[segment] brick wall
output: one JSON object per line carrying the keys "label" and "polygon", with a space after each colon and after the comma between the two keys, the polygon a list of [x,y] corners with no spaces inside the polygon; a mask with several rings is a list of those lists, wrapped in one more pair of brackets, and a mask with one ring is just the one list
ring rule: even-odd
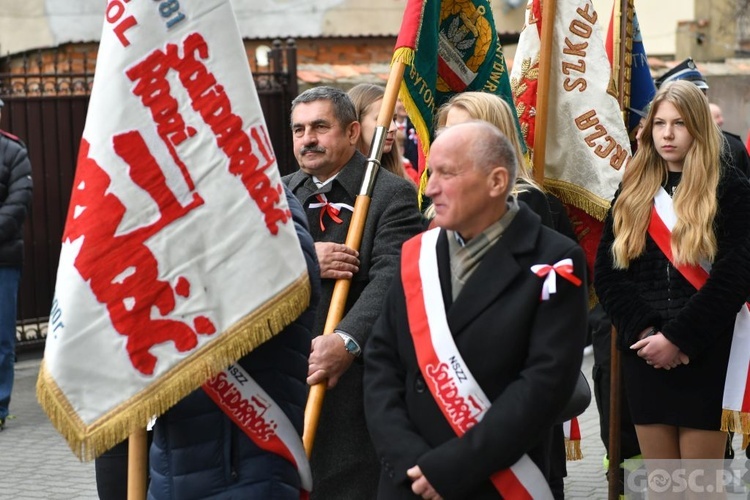
{"label": "brick wall", "polygon": [[[305,38],[295,39],[297,50],[297,64],[303,64],[360,64],[381,63],[386,64],[390,63],[396,39],[392,37],[339,37],[335,38]],[[272,40],[246,40],[245,45],[249,55],[254,55],[256,48],[262,45],[271,46]]]}
{"label": "brick wall", "polygon": [[[55,95],[70,93],[77,94],[90,92],[96,60],[98,43],[66,44],[56,48],[35,50],[7,57],[0,60],[0,94]],[[382,36],[375,37],[303,38],[296,40],[298,65],[359,65],[382,64],[390,64],[396,37]],[[245,46],[251,68],[254,72],[262,71],[266,68],[258,66],[256,59],[256,49],[262,46],[271,48],[273,40],[245,40]],[[32,77],[21,80],[16,75],[40,74],[39,78]]]}

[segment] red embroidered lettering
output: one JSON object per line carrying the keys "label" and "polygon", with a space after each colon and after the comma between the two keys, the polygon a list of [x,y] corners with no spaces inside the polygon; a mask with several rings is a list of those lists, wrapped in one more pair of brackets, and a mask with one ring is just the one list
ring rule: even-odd
{"label": "red embroidered lettering", "polygon": [[259,394],[252,394],[247,400],[227,379],[226,374],[222,372],[204,384],[204,388],[213,392],[219,396],[219,404],[230,412],[238,421],[241,426],[262,441],[269,441],[275,434],[278,425],[274,420],[265,420],[264,415],[270,406],[269,402],[265,401]]}
{"label": "red embroidered lettering", "polygon": [[[118,333],[127,337],[126,348],[133,366],[143,374],[151,375],[158,359],[148,351],[155,345],[171,340],[179,352],[191,351],[197,344],[197,335],[214,333],[216,329],[208,318],[198,317],[194,326],[167,317],[175,308],[175,291],[172,285],[158,278],[158,262],[145,241],[204,202],[195,194],[191,203],[183,207],[166,185],[166,179],[138,133],[128,133],[114,138],[115,151],[130,165],[130,175],[134,182],[151,195],[159,209],[159,217],[153,224],[122,234],[115,234],[125,214],[125,207],[115,195],[107,191],[110,181],[109,177],[93,159],[89,158],[89,143],[82,141],[76,184],[66,225],[64,240],[71,241],[84,237],[74,265],[83,279],[88,282],[97,300],[106,305],[113,326]],[[183,293],[190,284],[184,277],[176,281]],[[154,317],[153,306],[162,317]]]}
{"label": "red embroidered lettering", "polygon": [[466,431],[478,422],[474,416],[472,416],[471,409],[463,397],[460,395],[456,386],[450,375],[450,368],[445,362],[438,365],[426,365],[426,372],[434,387],[436,395],[446,412],[450,421],[455,425],[464,431]]}

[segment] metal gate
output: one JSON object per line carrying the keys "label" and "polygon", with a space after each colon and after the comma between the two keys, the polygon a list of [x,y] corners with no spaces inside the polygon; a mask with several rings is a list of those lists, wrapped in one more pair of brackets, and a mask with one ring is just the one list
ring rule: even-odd
{"label": "metal gate", "polygon": [[[25,258],[19,294],[18,332],[18,351],[40,347],[44,343],[55,283],[62,238],[75,172],[78,149],[83,132],[93,78],[95,55],[84,52],[84,58],[60,48],[0,60],[0,97],[5,103],[0,120],[0,128],[20,137],[27,145],[31,162],[34,187],[31,213],[24,226]],[[268,67],[260,67],[253,58],[250,63],[270,136],[282,175],[296,169],[289,123],[292,99],[298,94],[295,43],[291,39],[284,44],[275,40],[268,56]]]}

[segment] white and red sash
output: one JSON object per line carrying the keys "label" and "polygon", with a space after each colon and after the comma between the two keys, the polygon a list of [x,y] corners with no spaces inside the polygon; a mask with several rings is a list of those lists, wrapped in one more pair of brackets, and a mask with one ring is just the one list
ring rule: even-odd
{"label": "white and red sash", "polygon": [[[461,436],[482,419],[492,403],[474,378],[456,346],[448,325],[442,297],[437,264],[436,249],[439,227],[415,237],[405,243],[402,252],[402,278],[406,300],[408,321],[420,370],[435,401],[456,434]],[[528,455],[524,455],[509,468],[494,473],[489,479],[504,498],[515,499],[551,499],[552,495],[545,477]]]}
{"label": "white and red sash", "polygon": [[305,453],[301,438],[291,422],[278,405],[254,379],[238,364],[235,364],[203,384],[204,391],[222,410],[259,448],[278,455],[295,465],[300,476],[303,490],[300,498],[307,499],[312,488],[312,477],[309,462]]}
{"label": "white and red sash", "polygon": [[[749,305],[745,304],[739,311],[735,324],[723,395],[722,431],[730,430],[746,435],[750,433],[750,316]],[[667,258],[674,266],[696,289],[700,289],[709,277],[710,264],[693,265],[675,264],[671,247],[671,232],[676,222],[676,216],[674,212],[671,198],[664,189],[660,188],[654,199],[648,233]]]}

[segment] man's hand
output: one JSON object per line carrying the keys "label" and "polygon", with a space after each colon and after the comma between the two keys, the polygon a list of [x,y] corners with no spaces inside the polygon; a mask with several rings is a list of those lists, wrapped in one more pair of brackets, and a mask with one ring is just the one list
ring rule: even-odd
{"label": "man's hand", "polygon": [[358,258],[359,253],[343,244],[328,242],[315,242],[315,248],[321,272],[321,278],[336,279],[351,279],[356,272],[358,272],[360,262]]}
{"label": "man's hand", "polygon": [[348,352],[345,347],[343,339],[338,334],[330,334],[316,337],[312,341],[312,347],[309,359],[309,365],[307,382],[310,386],[326,381],[328,389],[333,388],[354,360],[355,356]]}
{"label": "man's hand", "polygon": [[412,479],[412,492],[424,499],[438,500],[442,500],[442,497],[437,493],[422,472],[419,466],[415,466],[410,469],[407,472],[408,477]]}
{"label": "man's hand", "polygon": [[644,338],[629,347],[637,352],[638,356],[645,359],[647,363],[657,369],[664,369],[668,370],[682,364],[687,364],[690,360],[685,354],[681,352],[677,346],[670,341],[662,333],[658,333]]}

